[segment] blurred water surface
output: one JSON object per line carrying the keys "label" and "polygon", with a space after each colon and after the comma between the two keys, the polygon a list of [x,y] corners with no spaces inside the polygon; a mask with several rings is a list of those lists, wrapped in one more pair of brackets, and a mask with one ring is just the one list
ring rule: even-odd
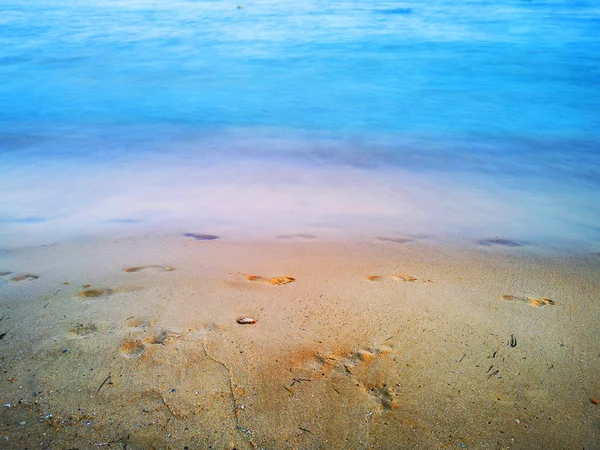
{"label": "blurred water surface", "polygon": [[154,224],[155,229],[197,227],[229,229],[267,226],[298,230],[322,227],[471,238],[500,234],[523,240],[596,248],[600,245],[600,49],[600,7],[591,1],[535,0],[391,2],[254,0],[240,3],[225,1],[107,0],[23,1],[4,0],[0,7],[0,237],[9,244],[42,236],[92,234],[117,225]]}

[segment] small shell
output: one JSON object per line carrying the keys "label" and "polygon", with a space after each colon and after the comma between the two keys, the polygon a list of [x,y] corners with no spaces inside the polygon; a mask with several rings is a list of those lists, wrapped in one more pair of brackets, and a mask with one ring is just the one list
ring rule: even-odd
{"label": "small shell", "polygon": [[235,320],[239,324],[254,324],[256,323],[256,319],[255,319],[248,317],[241,317]]}

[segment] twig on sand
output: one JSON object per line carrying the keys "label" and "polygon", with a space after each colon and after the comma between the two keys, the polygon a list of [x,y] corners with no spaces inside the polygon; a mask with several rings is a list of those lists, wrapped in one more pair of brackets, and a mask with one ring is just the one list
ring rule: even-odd
{"label": "twig on sand", "polygon": [[54,293],[48,300],[46,304],[45,304],[43,309],[44,309],[49,305],[50,301],[54,297],[59,293],[61,289],[60,288],[58,289]]}
{"label": "twig on sand", "polygon": [[466,357],[466,353],[463,354],[463,355],[458,362],[458,363],[462,362],[465,357]]}
{"label": "twig on sand", "polygon": [[311,433],[311,431],[307,429],[300,427],[298,427],[301,431],[309,433]]}
{"label": "twig on sand", "polygon": [[498,374],[499,372],[499,370],[497,370],[493,371],[493,372],[489,374],[487,378],[489,379]]}
{"label": "twig on sand", "polygon": [[98,389],[97,392],[101,392],[100,391],[104,385],[108,382],[110,383],[108,384],[113,384],[111,380],[112,377],[110,373],[109,374],[101,384]]}
{"label": "twig on sand", "polygon": [[294,392],[292,390],[285,386],[283,386],[285,390],[289,392],[290,394],[294,395]]}
{"label": "twig on sand", "polygon": [[290,387],[297,383],[300,384],[302,382],[311,382],[313,381],[309,379],[299,378],[293,378],[293,381]]}

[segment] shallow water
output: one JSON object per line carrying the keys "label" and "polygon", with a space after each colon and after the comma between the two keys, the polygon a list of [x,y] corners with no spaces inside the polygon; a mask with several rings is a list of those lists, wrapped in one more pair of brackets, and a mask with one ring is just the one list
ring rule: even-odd
{"label": "shallow water", "polygon": [[289,232],[383,234],[394,236],[428,236],[437,240],[475,240],[497,236],[537,246],[600,250],[600,88],[600,43],[600,8],[590,1],[402,2],[311,1],[279,2],[260,0],[241,4],[225,1],[92,1],[3,2],[0,30],[0,240],[8,246],[117,233],[162,232],[202,232],[234,235]]}

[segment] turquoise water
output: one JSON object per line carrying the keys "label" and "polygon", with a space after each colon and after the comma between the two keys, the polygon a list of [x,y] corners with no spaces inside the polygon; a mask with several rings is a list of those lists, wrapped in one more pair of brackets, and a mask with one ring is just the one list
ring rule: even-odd
{"label": "turquoise water", "polygon": [[239,3],[227,1],[22,1],[4,0],[0,5],[0,238],[9,245],[93,235],[105,232],[178,231],[192,228],[234,234],[242,230],[339,231],[470,240],[498,236],[535,244],[597,249],[600,244],[600,31],[600,7],[591,1],[535,1],[511,0],[467,2],[434,0],[426,2],[290,1],[259,0]]}

